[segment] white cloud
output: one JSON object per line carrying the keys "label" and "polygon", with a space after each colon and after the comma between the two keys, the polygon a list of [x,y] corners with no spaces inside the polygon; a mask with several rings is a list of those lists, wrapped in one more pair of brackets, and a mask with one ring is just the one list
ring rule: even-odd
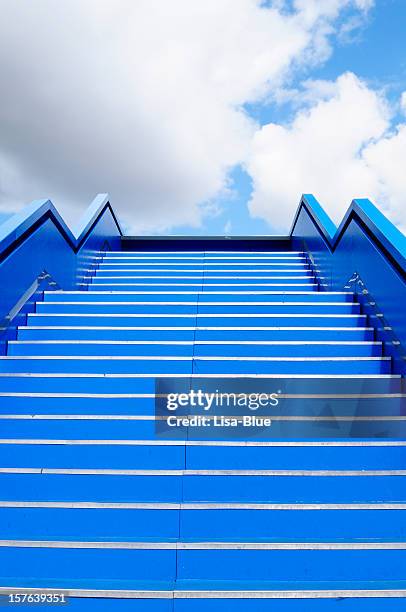
{"label": "white cloud", "polygon": [[401,94],[400,102],[400,106],[402,111],[406,116],[406,91]]}
{"label": "white cloud", "polygon": [[135,229],[161,229],[176,224],[198,224],[204,211],[203,203],[213,198],[226,187],[228,169],[245,159],[256,127],[242,110],[243,103],[258,100],[283,83],[294,66],[322,61],[330,52],[329,36],[340,10],[346,8],[366,10],[367,0],[297,0],[292,11],[262,6],[260,0],[207,0],[203,2],[184,0],[84,0],[0,0],[0,77],[2,85],[0,112],[0,202],[3,208],[9,208],[38,197],[51,197],[72,219],[96,191],[109,191],[114,204]]}
{"label": "white cloud", "polygon": [[253,215],[267,219],[274,226],[285,229],[289,226],[298,203],[298,194],[310,192],[317,196],[335,220],[339,221],[354,197],[369,197],[385,209],[391,218],[400,225],[404,224],[406,204],[406,174],[403,167],[406,156],[406,125],[401,125],[391,131],[391,110],[381,94],[369,88],[352,73],[346,73],[324,87],[317,86],[321,93],[319,100],[314,100],[310,108],[298,112],[290,125],[284,126],[270,123],[258,130],[253,139],[251,152],[246,166],[253,179],[254,189],[249,209]]}

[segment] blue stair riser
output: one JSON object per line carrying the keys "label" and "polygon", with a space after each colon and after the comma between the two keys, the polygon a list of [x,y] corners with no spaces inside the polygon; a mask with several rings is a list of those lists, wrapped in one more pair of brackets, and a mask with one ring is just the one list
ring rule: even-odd
{"label": "blue stair riser", "polygon": [[174,275],[193,274],[206,276],[235,274],[240,275],[272,275],[274,270],[280,271],[287,270],[310,271],[309,266],[305,263],[287,263],[286,261],[281,263],[277,262],[273,263],[263,263],[258,265],[236,263],[232,264],[228,263],[219,264],[205,265],[186,263],[152,264],[117,264],[101,265],[96,272],[98,276],[101,271],[115,277],[116,273],[126,272],[130,274],[140,275]]}
{"label": "blue stair riser", "polygon": [[158,282],[160,284],[168,283],[179,284],[189,284],[196,285],[200,283],[200,286],[237,285],[250,287],[251,285],[282,286],[289,286],[300,285],[311,286],[316,282],[312,276],[298,274],[294,275],[274,276],[269,273],[264,273],[252,276],[235,273],[233,274],[206,276],[204,279],[185,276],[179,276],[175,277],[171,276],[138,276],[134,275],[124,276],[96,276],[92,278],[92,286],[101,285],[100,289],[103,289],[102,285],[136,285],[140,284],[153,287]]}
{"label": "blue stair riser", "polygon": [[[180,512],[175,504],[173,509],[159,509],[155,510],[143,509],[126,509],[120,510],[103,508],[99,509],[27,508],[0,508],[0,520],[4,526],[2,533],[3,539],[72,539],[83,540],[100,539],[104,540],[147,539],[167,539],[175,540],[179,538],[179,522]],[[391,533],[396,534],[396,528],[393,528]]]}
{"label": "blue stair riser", "polygon": [[[0,410],[0,415],[56,415],[112,415],[153,415],[156,409],[154,397],[138,397],[134,396],[124,397],[111,395],[107,396],[60,396],[23,395],[15,397],[11,394],[1,397]],[[307,398],[291,396],[287,399],[282,399],[278,409],[271,406],[258,408],[256,414],[260,416],[268,415],[275,416],[324,416],[330,418],[347,416],[367,419],[371,417],[406,417],[406,398],[397,396],[371,399],[367,396],[361,396],[343,400],[339,398]],[[243,415],[251,412],[245,407],[235,407],[230,404],[217,410],[215,414],[232,415]],[[176,414],[188,414],[191,410],[186,407],[178,410]],[[203,414],[203,410],[198,413]]]}
{"label": "blue stair riser", "polygon": [[171,250],[161,251],[149,250],[145,251],[137,250],[106,251],[100,254],[99,259],[103,260],[128,258],[133,259],[145,258],[168,257],[174,258],[195,257],[203,258],[222,257],[229,257],[242,256],[247,258],[268,257],[302,257],[306,255],[305,251],[285,250],[281,251],[271,250],[258,250],[254,249],[248,250],[241,251],[233,250],[181,250],[175,251]]}
{"label": "blue stair riser", "polygon": [[176,280],[172,283],[165,283],[159,280],[155,285],[149,278],[145,281],[135,282],[126,285],[122,284],[111,284],[110,282],[90,284],[86,283],[86,290],[90,292],[111,291],[111,292],[124,291],[155,291],[159,292],[166,291],[177,291],[190,290],[208,292],[217,291],[221,292],[230,291],[235,291],[237,292],[250,290],[254,291],[278,291],[295,292],[299,291],[306,292],[317,292],[318,288],[318,284],[303,283],[299,281],[292,282],[288,284],[281,282],[254,280],[235,281],[231,279],[227,285],[225,279],[206,282],[205,284],[194,281],[187,282],[185,279]]}
{"label": "blue stair riser", "polygon": [[355,314],[340,315],[336,314],[312,315],[273,314],[267,316],[254,314],[250,316],[238,315],[222,316],[218,314],[211,316],[204,314],[186,316],[178,315],[169,316],[151,315],[147,316],[139,315],[108,315],[100,316],[93,314],[71,314],[67,315],[57,314],[38,314],[34,313],[27,316],[27,324],[31,326],[79,326],[105,326],[114,327],[118,326],[137,327],[166,326],[164,327],[190,326],[231,327],[320,327],[366,326],[367,320],[366,316]]}
{"label": "blue stair riser", "polygon": [[222,293],[217,291],[212,293],[195,290],[186,290],[168,291],[164,293],[141,291],[137,293],[131,292],[119,292],[115,293],[105,292],[100,293],[83,291],[77,292],[44,292],[44,302],[51,302],[100,302],[143,302],[147,301],[166,302],[198,301],[199,303],[216,301],[225,302],[285,302],[315,302],[319,303],[330,302],[354,302],[354,294],[350,293],[306,292],[295,292],[280,293],[267,291],[259,292],[242,291],[237,294],[229,291]]}
{"label": "blue stair riser", "polygon": [[192,273],[198,276],[223,275],[233,274],[254,276],[258,274],[262,275],[265,273],[268,275],[289,273],[288,274],[297,273],[310,275],[313,273],[307,264],[298,263],[288,264],[276,264],[263,263],[254,268],[252,264],[240,263],[228,263],[202,266],[198,264],[182,263],[177,264],[171,264],[151,265],[147,264],[125,265],[101,265],[96,272],[97,276],[117,276],[148,275],[151,273],[153,276],[162,274],[179,275]]}
{"label": "blue stair riser", "polygon": [[[163,446],[142,445],[84,444],[77,445],[73,444],[0,444],[0,458],[2,467],[26,467],[29,461],[30,466],[36,468],[121,469],[185,469],[186,463],[186,452],[184,446],[167,445]],[[389,458],[390,466],[396,465],[397,457],[394,456],[393,461]]]}
{"label": "blue stair riser", "polygon": [[206,272],[204,275],[196,271],[181,270],[177,271],[150,271],[146,270],[130,271],[124,275],[118,275],[112,270],[110,274],[100,275],[92,275],[84,278],[93,285],[102,284],[124,284],[150,286],[152,290],[156,285],[168,285],[173,287],[177,285],[186,286],[195,285],[202,290],[202,286],[219,285],[229,286],[236,285],[248,286],[255,285],[283,284],[304,283],[311,284],[315,282],[313,276],[305,269],[299,269],[292,273],[284,270],[282,274],[278,274],[282,270],[276,270],[276,274],[269,270],[252,273],[241,271]]}
{"label": "blue stair riser", "polygon": [[231,263],[240,262],[245,263],[250,262],[253,266],[257,263],[298,262],[308,262],[306,255],[302,253],[282,253],[278,254],[266,253],[262,254],[258,253],[250,255],[243,253],[232,253],[226,254],[218,253],[214,253],[209,256],[205,256],[187,253],[176,255],[169,254],[165,254],[128,256],[112,256],[108,255],[97,260],[98,265],[118,264],[127,263],[127,264],[152,263],[160,264],[163,263],[178,263],[176,262],[207,265],[211,263]]}
{"label": "blue stair riser", "polygon": [[217,373],[246,373],[259,374],[263,373],[276,374],[276,373],[297,375],[304,374],[328,374],[332,375],[343,374],[389,374],[391,370],[391,362],[383,358],[359,358],[349,362],[348,358],[344,358],[340,361],[328,361],[328,357],[323,361],[310,361],[310,358],[303,358],[303,360],[289,362],[282,361],[282,358],[275,358],[277,361],[220,361],[196,359],[193,360],[193,372],[199,374],[208,374],[214,371]]}
{"label": "blue stair riser", "polygon": [[3,569],[2,574],[3,581],[9,577],[18,577],[20,584],[32,576],[32,567],[36,568],[36,579],[53,579],[65,580],[97,578],[100,584],[100,580],[142,580],[146,581],[174,579],[176,571],[176,550],[125,550],[75,549],[61,548],[57,549],[43,548],[10,548],[0,547],[0,565]]}
{"label": "blue stair riser", "polygon": [[10,439],[114,439],[118,440],[149,439],[209,439],[240,439],[267,440],[286,438],[315,439],[372,438],[376,436],[382,436],[386,438],[402,438],[406,433],[406,420],[394,421],[389,419],[354,422],[351,415],[345,420],[333,421],[328,417],[324,420],[309,418],[305,420],[293,420],[288,417],[272,420],[271,425],[244,426],[240,424],[233,427],[227,427],[220,424],[203,427],[181,427],[167,426],[159,428],[154,419],[128,420],[81,420],[5,419],[1,420],[1,438]]}
{"label": "blue stair riser", "polygon": [[39,344],[31,343],[9,342],[8,349],[8,356],[46,355],[89,356],[126,356],[144,355],[201,356],[281,356],[288,357],[293,355],[297,357],[306,356],[382,356],[382,343],[361,343],[333,344],[326,342],[322,344],[249,344],[238,344],[236,340],[234,344],[192,344],[192,340],[187,344],[176,344],[176,342],[165,344],[151,343],[151,339],[148,343],[131,344],[119,343],[115,344],[83,342],[79,344],[74,341],[70,343],[47,343]]}
{"label": "blue stair riser", "polygon": [[129,260],[104,260],[97,264],[98,269],[120,269],[125,268],[140,269],[194,269],[199,270],[216,269],[221,270],[234,268],[252,270],[260,270],[261,268],[296,267],[304,266],[309,267],[309,262],[303,258],[270,258],[250,259],[232,258],[207,260],[178,258],[179,259]]}
{"label": "blue stair riser", "polygon": [[9,357],[5,359],[0,359],[0,372],[9,373],[15,372],[60,373],[114,373],[118,374],[147,373],[157,374],[164,373],[172,373],[187,374],[196,373],[204,375],[214,372],[218,374],[224,373],[283,374],[390,374],[391,364],[389,358],[371,357],[358,357],[350,361],[348,357],[334,358],[305,357],[296,359],[277,357],[262,358],[263,361],[252,357],[250,361],[246,357],[236,358],[223,358],[216,360],[209,357],[205,358],[168,357],[160,356],[156,350],[156,356],[147,356],[143,359],[135,357],[114,358],[94,357],[71,358],[23,357]]}
{"label": "blue stair riser", "polygon": [[252,266],[236,266],[226,269],[217,266],[210,269],[195,269],[190,266],[181,268],[147,268],[143,266],[139,268],[105,268],[97,270],[95,278],[108,279],[158,278],[173,279],[191,278],[191,279],[208,281],[211,279],[223,278],[227,279],[231,278],[238,279],[273,278],[302,278],[313,277],[313,272],[304,266],[266,267],[262,267],[252,271]]}
{"label": "blue stair riser", "polygon": [[294,257],[306,257],[305,251],[290,251],[286,250],[280,251],[269,250],[251,251],[246,250],[242,251],[212,251],[194,251],[184,250],[182,251],[107,251],[101,254],[97,259],[104,261],[111,259],[148,259],[165,258],[182,259],[187,258],[210,259],[242,257],[249,259],[256,259],[259,257],[264,257],[276,259],[284,259]]}
{"label": "blue stair riser", "polygon": [[122,275],[127,276],[169,276],[188,276],[203,277],[236,275],[239,276],[272,276],[274,272],[279,273],[286,273],[313,274],[312,269],[305,263],[284,263],[260,264],[254,267],[250,264],[219,264],[204,266],[192,264],[175,264],[147,265],[143,264],[131,265],[103,265],[95,271],[96,275],[118,276]]}
{"label": "blue stair riser", "polygon": [[309,265],[308,261],[302,257],[248,258],[235,257],[229,258],[213,258],[204,260],[200,258],[193,259],[185,257],[186,258],[160,258],[146,259],[142,258],[126,259],[104,259],[97,264],[100,269],[110,267],[115,269],[123,267],[162,268],[174,268],[191,267],[199,269],[216,268],[222,269],[225,268],[240,267],[250,269],[259,269],[262,267],[294,266],[301,265]]}
{"label": "blue stair riser", "polygon": [[67,313],[78,314],[82,313],[89,314],[157,314],[161,315],[170,314],[189,314],[202,313],[239,314],[243,315],[247,313],[260,315],[269,313],[318,314],[360,314],[360,305],[355,303],[323,304],[302,304],[288,303],[266,304],[247,304],[215,303],[216,299],[210,304],[200,304],[191,300],[191,304],[176,304],[154,303],[150,304],[124,303],[96,303],[92,302],[60,303],[37,303],[36,312],[50,314]]}
{"label": "blue stair riser", "polygon": [[191,469],[241,469],[242,464],[247,469],[327,469],[345,470],[356,469],[403,469],[406,452],[406,447],[386,446],[301,446],[245,447],[189,446],[186,450],[186,468]]}
{"label": "blue stair riser", "polygon": [[178,579],[190,579],[195,576],[208,579],[289,580],[327,580],[359,580],[400,579],[404,577],[403,568],[406,561],[406,551],[370,551],[352,550],[348,551],[338,550],[308,551],[304,550],[282,551],[194,551],[182,550],[178,552],[177,575]]}
{"label": "blue stair riser", "polygon": [[37,567],[37,577],[118,579],[171,580],[175,578],[187,580],[193,578],[225,580],[304,580],[399,580],[403,578],[403,569],[406,562],[406,551],[368,550],[291,550],[287,551],[273,550],[258,551],[254,550],[144,550],[49,548],[1,548],[0,553],[0,564],[5,567],[4,577],[19,575],[23,578],[32,576],[32,567]]}
{"label": "blue stair riser", "polygon": [[40,474],[0,473],[0,499],[6,501],[18,501],[23,497],[25,501],[67,501],[122,502],[167,502],[262,503],[377,503],[377,487],[379,487],[379,499],[389,503],[406,502],[406,476],[288,476],[182,475],[139,475],[71,474],[49,474],[45,472]]}
{"label": "blue stair riser", "polygon": [[[359,446],[355,440],[353,446],[282,446],[211,446],[206,443],[202,446],[185,446],[176,441],[169,445],[154,445],[151,441],[144,444],[125,444],[125,440],[118,444],[113,444],[107,440],[102,444],[81,439],[81,444],[42,444],[40,439],[35,443],[4,443],[0,444],[0,458],[2,467],[27,467],[29,459],[29,466],[35,468],[124,469],[207,469],[217,470],[243,469],[292,470],[325,470],[327,465],[330,470],[398,470],[404,468],[406,448],[402,446]],[[373,440],[365,443],[373,444]]]}
{"label": "blue stair riser", "polygon": [[[146,374],[138,376],[131,375],[69,374],[35,374],[15,373],[11,375],[0,372],[0,392],[9,392],[80,393],[106,393],[110,394],[119,393],[154,393],[156,380],[154,376]],[[333,389],[339,384],[340,393],[357,393],[369,391],[371,393],[393,393],[402,391],[402,379],[389,377],[381,378],[379,375],[370,379],[366,379],[362,376],[354,379],[338,375],[337,379],[332,379]],[[198,377],[193,377],[193,388],[198,389],[203,385],[206,390],[216,391],[223,380],[232,386],[236,382],[232,376],[220,375],[214,378]],[[308,379],[300,377],[300,388],[309,393],[319,393],[321,382],[328,382],[328,379],[321,379],[313,376]],[[258,391],[275,389],[275,381],[273,376],[264,375],[256,381]],[[189,385],[189,375],[179,375],[185,383]],[[330,391],[331,387],[322,387]],[[225,389],[222,385],[219,389]]]}
{"label": "blue stair riser", "polygon": [[123,253],[120,255],[106,255],[97,259],[98,264],[109,263],[119,263],[123,261],[128,261],[131,263],[143,262],[152,263],[163,263],[182,261],[184,262],[188,261],[192,263],[197,262],[209,263],[212,262],[221,262],[228,261],[233,262],[238,261],[255,263],[263,261],[299,261],[308,259],[304,253],[257,253],[253,254],[243,253],[215,253],[208,255],[195,254],[193,253],[173,254],[169,253],[156,254],[152,253],[150,255],[142,254],[127,255]]}
{"label": "blue stair riser", "polygon": [[92,340],[101,341],[105,340],[118,341],[191,341],[195,340],[200,341],[271,341],[374,341],[374,332],[372,328],[343,326],[338,328],[296,328],[265,328],[251,329],[240,328],[233,325],[223,329],[217,329],[211,325],[209,329],[195,328],[191,326],[187,329],[154,329],[150,325],[146,330],[133,327],[122,329],[107,326],[107,329],[96,327],[89,329],[80,326],[73,328],[66,325],[56,329],[49,329],[45,327],[19,327],[18,332],[18,339],[26,341],[31,340]]}
{"label": "blue stair riser", "polygon": [[205,509],[181,510],[174,504],[172,509],[86,508],[45,508],[0,507],[0,519],[3,539],[98,540],[114,541],[145,539],[155,540],[159,539],[184,540],[198,539],[202,541],[233,541],[237,532],[242,541],[268,540],[281,541],[339,540],[343,541],[381,538],[400,542],[404,534],[404,525],[406,518],[406,510],[391,510],[389,519],[387,510],[303,510]]}

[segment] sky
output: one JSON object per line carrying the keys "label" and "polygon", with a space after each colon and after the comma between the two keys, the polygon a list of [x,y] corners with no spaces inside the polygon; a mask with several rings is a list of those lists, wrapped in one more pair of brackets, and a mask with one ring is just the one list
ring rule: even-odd
{"label": "sky", "polygon": [[400,229],[406,229],[406,0],[41,0],[0,0],[0,221],[36,198],[50,198],[70,225],[74,225],[97,192],[107,192],[128,234],[281,234],[288,232],[302,193],[313,193],[338,224],[354,197],[369,197]]}

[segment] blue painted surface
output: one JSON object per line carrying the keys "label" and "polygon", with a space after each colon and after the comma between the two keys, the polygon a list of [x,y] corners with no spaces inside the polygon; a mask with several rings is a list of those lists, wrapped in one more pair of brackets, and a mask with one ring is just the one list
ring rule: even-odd
{"label": "blue painted surface", "polygon": [[[367,294],[361,292],[361,278],[401,340],[405,314],[398,308],[397,319],[391,317],[404,289],[404,248],[401,235],[367,202],[356,202],[337,231],[318,203],[306,195],[299,210],[290,241],[256,241],[241,238],[222,249],[222,239],[195,242],[158,239],[120,242],[120,231],[106,200],[96,200],[75,233],[71,233],[49,203],[34,204],[26,215],[2,227],[0,241],[5,257],[0,269],[10,288],[2,298],[5,311],[21,300],[18,329],[0,363],[0,540],[13,540],[14,546],[0,545],[0,587],[169,590],[168,600],[152,596],[141,599],[71,598],[71,609],[163,611],[236,610],[401,612],[406,600],[406,485],[406,400],[403,377],[391,377],[401,364]],[[249,431],[239,426],[232,434],[224,428],[165,430],[156,419],[155,393],[200,387],[207,391],[276,390],[284,397],[277,409],[263,410],[274,422]],[[178,599],[172,590],[322,590],[335,589],[404,589],[402,597],[307,599],[234,599],[226,598]],[[302,543],[331,542],[332,550],[244,550],[241,543]],[[21,298],[40,270],[48,273],[26,303]],[[226,406],[224,416],[245,415],[247,409]],[[165,548],[176,543],[198,543],[196,550]],[[237,549],[216,550],[215,542],[235,542]],[[28,258],[28,248],[34,255],[15,283],[11,281]],[[142,543],[142,549],[127,550],[119,543]],[[353,550],[333,549],[339,543],[349,543]],[[41,546],[27,546],[22,540],[42,542]],[[362,550],[362,542],[373,543],[371,550]],[[91,542],[108,543],[109,548],[99,548]],[[386,302],[377,299],[386,288]],[[190,405],[177,413],[189,415]],[[52,546],[58,540],[72,545]]]}
{"label": "blue painted surface", "polygon": [[[0,226],[0,317],[3,321],[2,327],[11,325],[9,314],[23,296],[44,272],[48,274],[57,287],[64,289],[74,289],[82,282],[84,272],[92,267],[95,258],[102,248],[111,249],[119,248],[121,231],[116,218],[105,195],[99,195],[87,209],[74,234],[68,227],[55,208],[49,200],[35,201],[21,212],[11,217]],[[5,339],[9,337],[6,329]]]}
{"label": "blue painted surface", "polygon": [[[384,324],[393,328],[393,333],[401,345],[395,353],[395,371],[404,372],[404,361],[406,354],[406,320],[405,309],[400,306],[406,302],[406,237],[368,200],[354,200],[337,229],[315,198],[310,195],[304,195],[296,215],[291,232],[293,246],[308,251],[318,272],[318,277],[324,289],[340,291],[345,288],[352,277],[357,274],[363,284],[355,283],[350,286],[352,290],[361,292],[365,288],[369,293],[367,301],[375,301],[379,312],[384,315]],[[385,341],[391,345],[391,336]],[[388,345],[387,350],[393,350]]]}

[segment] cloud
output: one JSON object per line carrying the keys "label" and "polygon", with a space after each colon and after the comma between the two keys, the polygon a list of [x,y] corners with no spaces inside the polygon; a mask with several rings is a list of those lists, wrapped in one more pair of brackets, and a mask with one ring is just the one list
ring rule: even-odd
{"label": "cloud", "polygon": [[404,92],[401,94],[400,101],[400,108],[404,115],[406,115],[406,92]]}
{"label": "cloud", "polygon": [[405,212],[406,175],[402,164],[406,156],[406,124],[391,128],[392,112],[382,93],[371,89],[351,72],[341,75],[334,83],[316,84],[315,91],[320,91],[319,100],[314,98],[309,108],[299,110],[290,124],[285,126],[271,123],[258,130],[253,139],[251,151],[247,163],[247,169],[253,180],[254,189],[249,206],[251,215],[264,218],[275,227],[286,230],[291,221],[298,202],[298,193],[311,192],[317,196],[336,221],[340,221],[343,214],[354,197],[368,197],[377,202],[398,225],[404,224]]}
{"label": "cloud", "polygon": [[198,3],[187,0],[42,0],[0,0],[0,77],[2,85],[0,112],[0,206],[7,211],[37,197],[51,197],[71,220],[96,192],[108,191],[115,206],[135,231],[160,230],[179,224],[199,225],[210,201],[227,188],[227,174],[232,167],[245,160],[257,127],[242,109],[245,103],[261,100],[291,77],[292,71],[322,61],[331,53],[330,42],[334,22],[342,9],[365,11],[370,3],[365,0],[296,0],[289,12],[284,1],[269,7],[258,0],[207,0]]}

